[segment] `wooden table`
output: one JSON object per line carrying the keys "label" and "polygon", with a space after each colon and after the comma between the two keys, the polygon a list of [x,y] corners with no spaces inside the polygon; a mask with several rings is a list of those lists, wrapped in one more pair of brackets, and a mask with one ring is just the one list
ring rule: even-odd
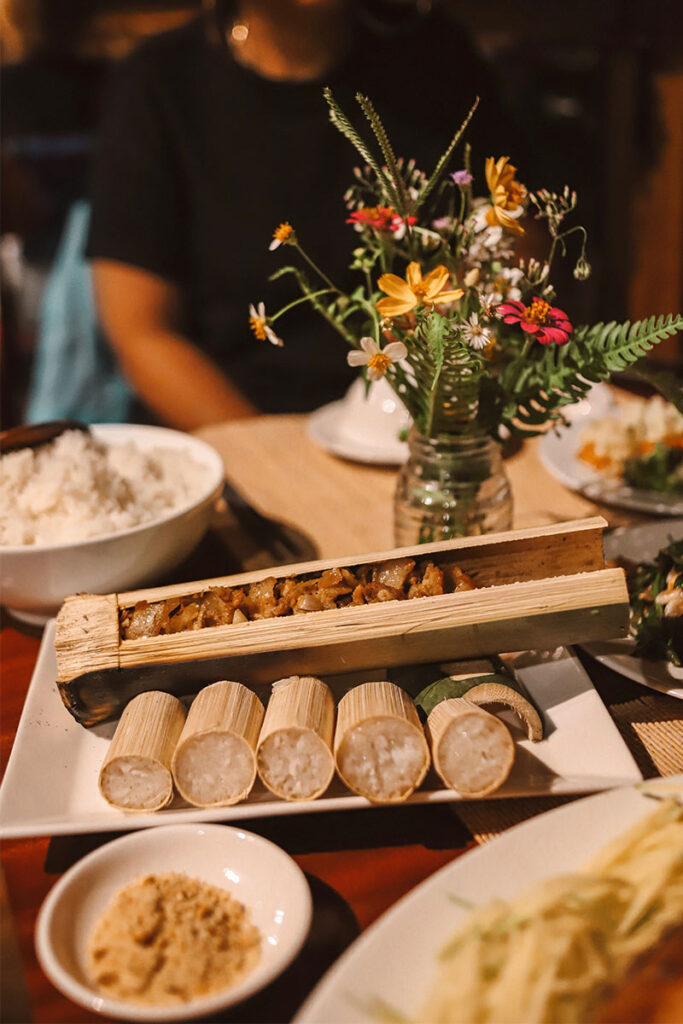
{"label": "wooden table", "polygon": [[[312,881],[315,906],[314,927],[303,953],[280,980],[225,1020],[287,1021],[320,975],[357,933],[420,881],[476,843],[471,834],[448,804],[251,820],[245,826],[272,839],[293,855]],[[307,439],[305,417],[266,417],[212,427],[200,433],[222,453],[230,480],[263,512],[295,525],[309,536],[322,557],[384,549],[392,545],[392,498],[395,470],[345,463],[319,450]],[[48,890],[72,862],[112,836],[101,836],[7,841],[1,853],[11,912],[3,900],[3,1021],[78,1022],[99,1019],[60,996],[40,971],[33,949],[33,933],[37,911]],[[532,442],[506,462],[515,497],[515,525],[522,527],[603,513],[614,526],[630,520],[620,512],[601,509],[565,489],[542,469]],[[4,621],[0,649],[2,680],[2,765],[6,765],[40,642]],[[589,662],[587,668],[607,703],[653,697],[653,693]],[[18,945],[19,955],[13,957],[13,935]],[[522,813],[534,813],[534,808],[524,803]]]}

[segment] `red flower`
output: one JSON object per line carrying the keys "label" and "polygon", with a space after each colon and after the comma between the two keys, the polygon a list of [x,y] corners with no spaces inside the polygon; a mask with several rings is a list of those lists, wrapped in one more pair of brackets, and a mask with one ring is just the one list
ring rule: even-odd
{"label": "red flower", "polygon": [[405,223],[412,225],[416,222],[416,217],[408,216],[405,220],[398,215],[393,207],[386,207],[378,206],[376,207],[362,208],[352,213],[345,223],[366,225],[378,231],[390,231],[394,233],[400,230]]}
{"label": "red flower", "polygon": [[497,306],[495,314],[507,324],[519,323],[523,331],[535,335],[537,340],[542,344],[555,344],[562,345],[568,342],[573,327],[565,312],[558,308],[552,307],[545,300],[534,296],[531,305],[525,307],[523,303],[518,301],[508,301]]}

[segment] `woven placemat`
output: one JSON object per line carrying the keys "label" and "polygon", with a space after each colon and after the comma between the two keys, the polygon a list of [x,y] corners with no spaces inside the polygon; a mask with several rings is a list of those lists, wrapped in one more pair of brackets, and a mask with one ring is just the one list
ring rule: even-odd
{"label": "woven placemat", "polygon": [[681,701],[664,695],[650,695],[621,704],[613,705],[609,709],[617,727],[635,759],[645,778],[660,775],[670,775],[683,772],[683,707]]}
{"label": "woven placemat", "polygon": [[[675,774],[683,771],[683,704],[678,700],[658,693],[608,707],[615,723],[645,778]],[[484,844],[511,827],[546,811],[571,801],[577,797],[551,797],[514,798],[465,802],[454,805],[457,814],[472,834],[477,843]]]}

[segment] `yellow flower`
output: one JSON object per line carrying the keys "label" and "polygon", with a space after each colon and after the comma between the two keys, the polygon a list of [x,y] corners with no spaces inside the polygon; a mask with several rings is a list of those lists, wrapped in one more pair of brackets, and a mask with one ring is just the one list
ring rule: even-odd
{"label": "yellow flower", "polygon": [[393,274],[384,274],[379,278],[378,287],[390,297],[377,301],[377,308],[382,316],[390,318],[400,317],[420,304],[428,305],[443,304],[458,300],[463,294],[463,289],[443,291],[451,276],[447,268],[441,264],[423,278],[420,263],[412,262],[408,265],[405,280]]}
{"label": "yellow flower", "polygon": [[277,248],[278,246],[291,240],[294,233],[294,229],[289,222],[284,222],[277,227],[273,234],[273,239],[268,247],[271,251]]}
{"label": "yellow flower", "polygon": [[525,230],[516,222],[523,212],[522,204],[527,194],[526,187],[514,179],[516,168],[509,163],[509,157],[501,157],[496,161],[492,156],[486,159],[485,171],[492,204],[488,209],[486,215],[486,220],[489,225],[494,226],[499,225],[516,234],[523,235]]}

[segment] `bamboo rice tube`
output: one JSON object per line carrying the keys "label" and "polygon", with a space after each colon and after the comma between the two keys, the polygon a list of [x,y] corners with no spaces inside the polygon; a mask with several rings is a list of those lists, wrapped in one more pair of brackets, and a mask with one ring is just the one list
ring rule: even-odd
{"label": "bamboo rice tube", "polygon": [[173,784],[171,770],[172,757],[186,718],[185,708],[177,698],[164,692],[150,691],[138,695],[128,703],[123,712],[99,775],[99,789],[105,799],[111,804],[123,810],[134,811],[157,811],[170,802],[173,796]]}
{"label": "bamboo rice tube", "polygon": [[293,676],[274,683],[260,735],[257,752],[257,764],[259,776],[267,788],[276,795],[288,800],[317,799],[328,787],[334,774],[335,764],[331,748],[334,728],[334,703],[330,689],[318,678]]}
{"label": "bamboo rice tube", "polygon": [[427,720],[426,731],[430,743],[434,767],[446,786],[467,797],[483,797],[498,789],[507,778],[514,762],[515,746],[509,730],[499,718],[465,698],[450,698],[439,702],[430,713]]}
{"label": "bamboo rice tube", "polygon": [[334,748],[337,771],[348,788],[376,803],[393,803],[405,800],[422,782],[429,767],[429,749],[413,701],[401,688],[387,681],[365,683],[350,690],[338,704]]}
{"label": "bamboo rice tube", "polygon": [[231,681],[219,681],[202,689],[193,701],[173,757],[172,768],[176,787],[185,800],[198,807],[227,806],[246,798],[252,788],[256,775],[256,745],[264,714],[263,705],[256,695],[240,683]]}

